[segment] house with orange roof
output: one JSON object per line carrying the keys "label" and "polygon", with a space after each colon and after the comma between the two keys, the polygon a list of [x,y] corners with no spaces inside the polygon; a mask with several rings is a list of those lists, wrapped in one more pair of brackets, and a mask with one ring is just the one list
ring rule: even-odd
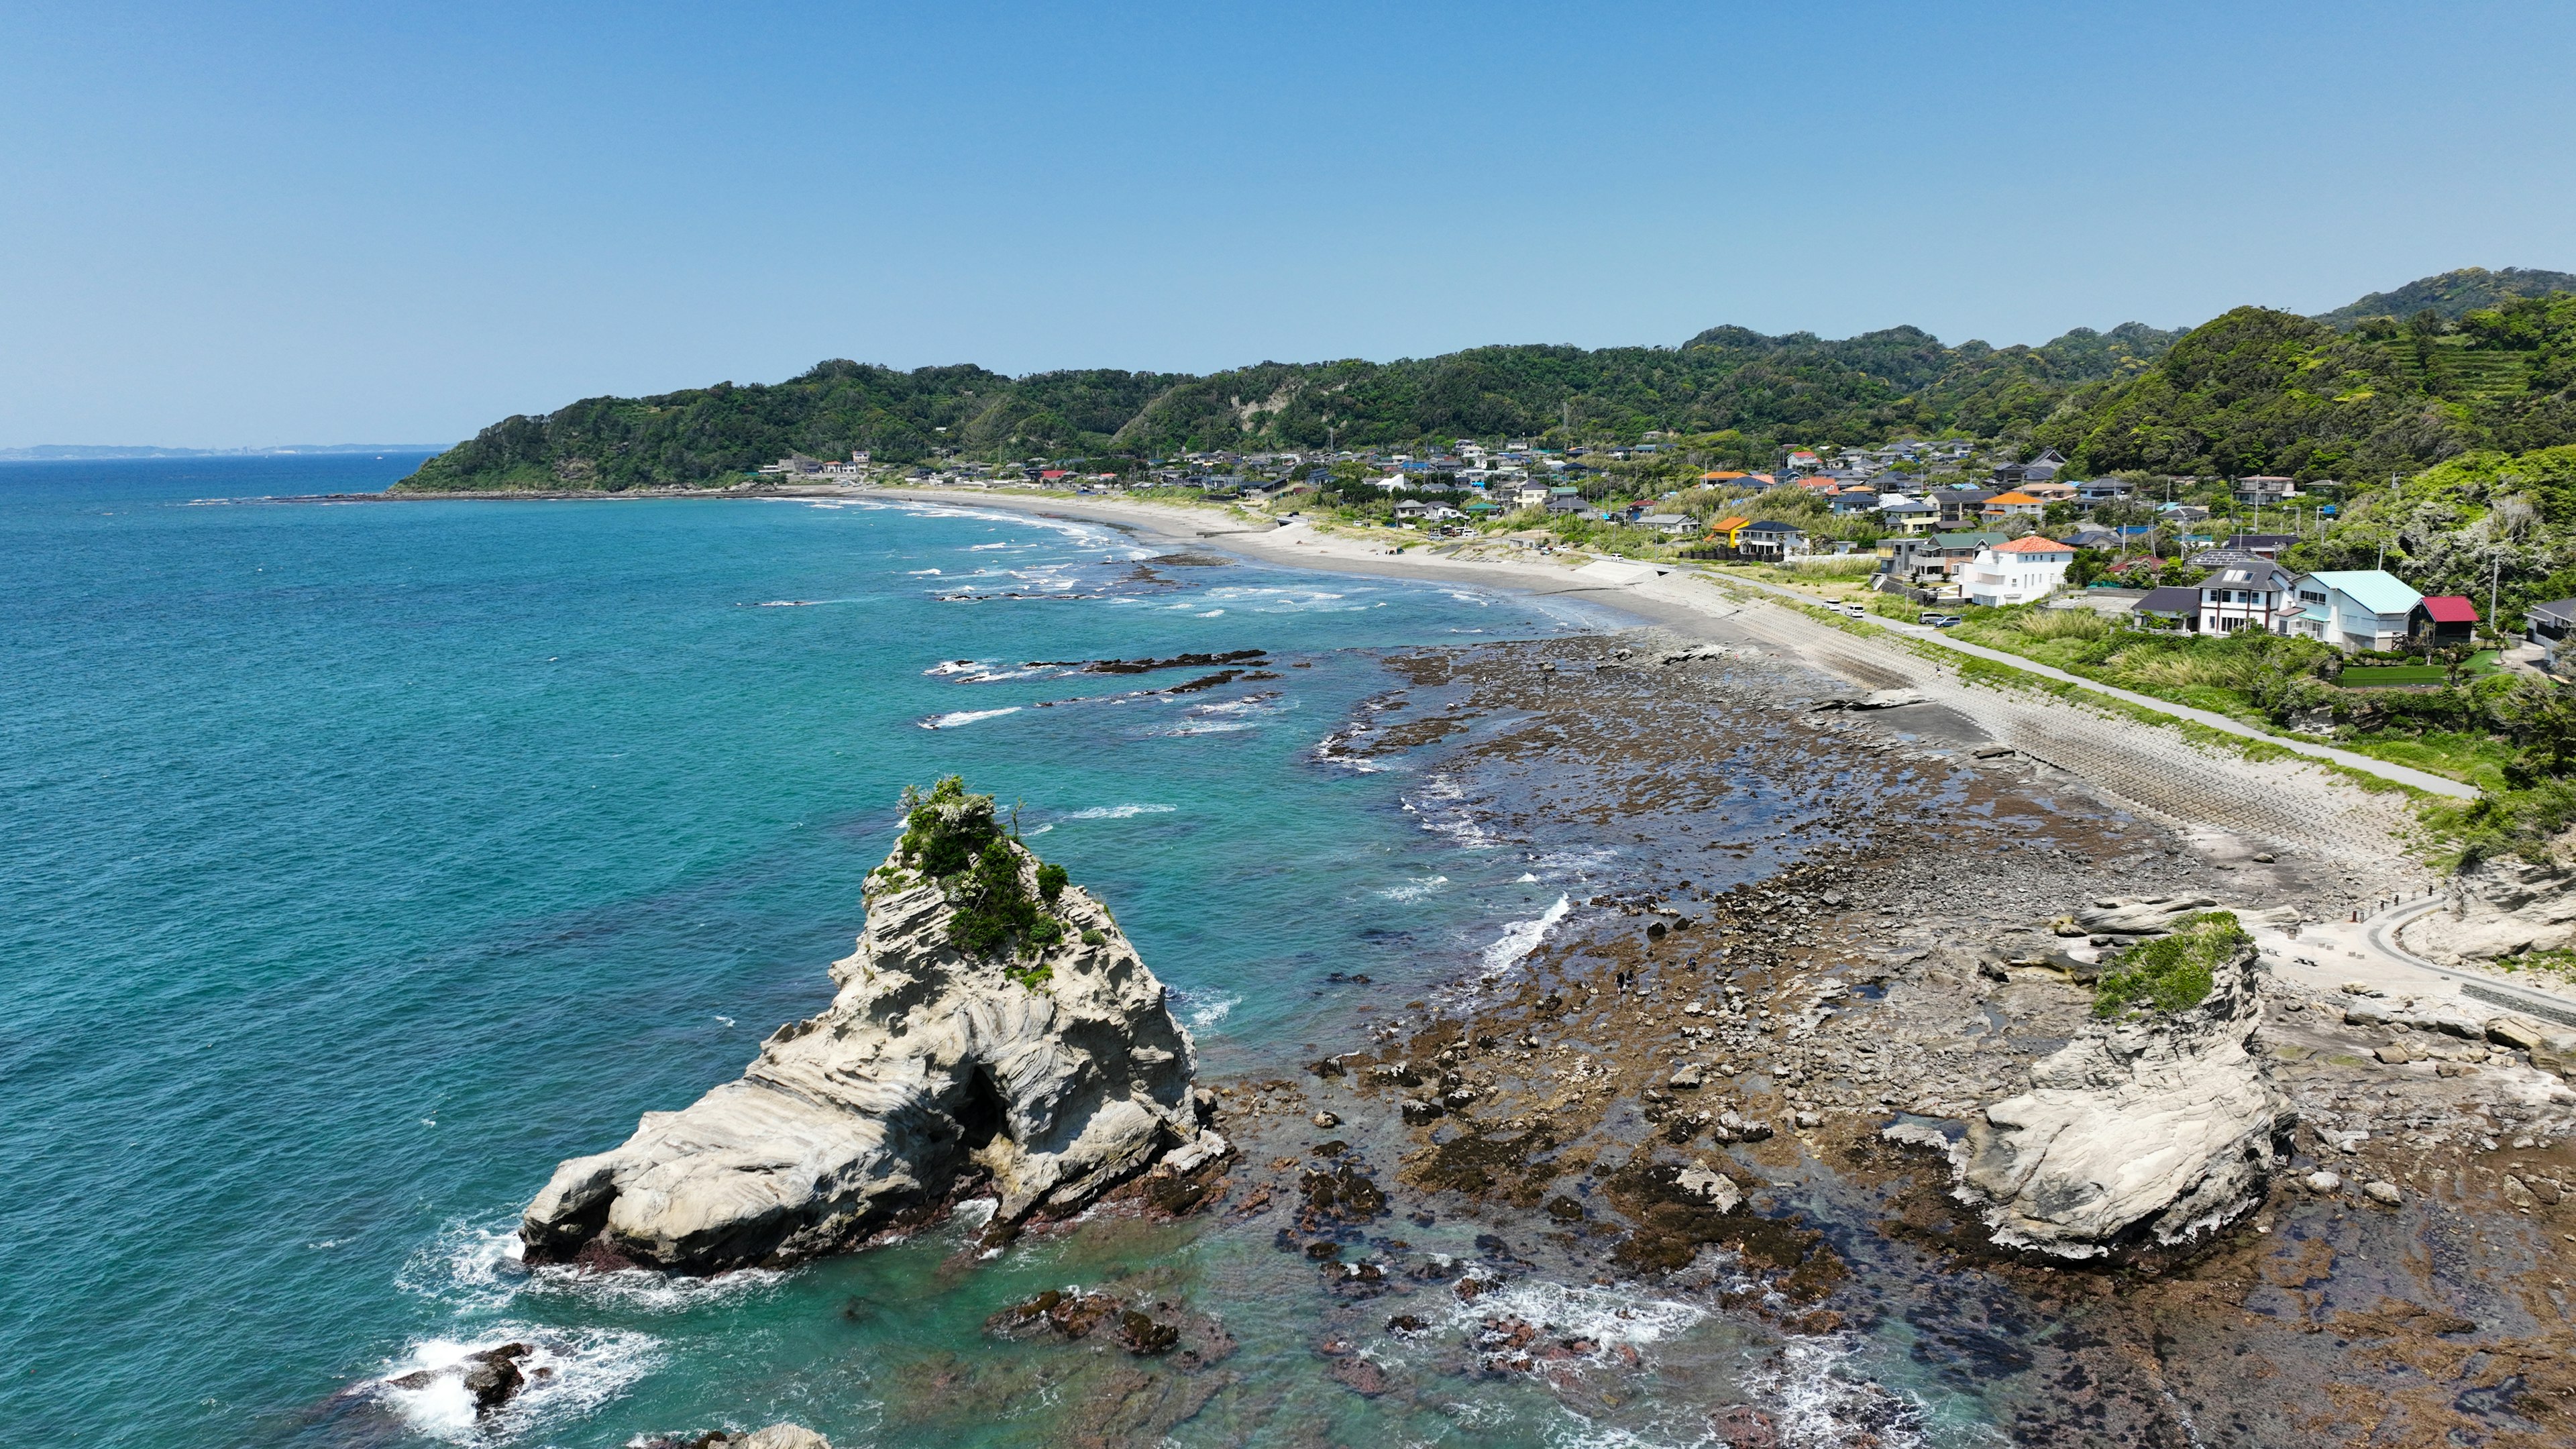
{"label": "house with orange roof", "polygon": [[1728,470],[1706,471],[1701,481],[1705,484],[1724,484],[1746,479],[1754,476],[1742,471]]}
{"label": "house with orange roof", "polygon": [[2032,602],[2058,589],[2076,555],[2073,546],[2035,535],[1982,547],[1960,575],[1960,585],[1971,603],[1989,608]]}
{"label": "house with orange roof", "polygon": [[2044,513],[2048,501],[2021,490],[2017,489],[1987,498],[1979,508],[1983,516],[1992,519],[2014,516],[2024,516],[2037,519]]}

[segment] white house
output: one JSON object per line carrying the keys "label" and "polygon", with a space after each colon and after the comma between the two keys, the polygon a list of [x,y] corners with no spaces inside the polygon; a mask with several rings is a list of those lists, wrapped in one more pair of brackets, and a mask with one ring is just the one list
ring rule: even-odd
{"label": "white house", "polygon": [[2044,597],[2061,585],[2076,553],[2069,545],[2035,535],[1983,547],[1961,574],[1960,582],[1971,603],[1981,606],[1994,607],[2025,603]]}
{"label": "white house", "polygon": [[1693,532],[1696,526],[1695,520],[1685,515],[1666,513],[1652,513],[1642,515],[1635,520],[1636,525],[1671,536],[1681,536]]}
{"label": "white house", "polygon": [[1514,506],[1523,508],[1545,506],[1553,489],[1545,482],[1531,482],[1525,480],[1512,489],[1510,495]]}
{"label": "white house", "polygon": [[2422,599],[2420,593],[2384,570],[2318,572],[2300,575],[2292,585],[2297,609],[2286,621],[2284,632],[2329,643],[2339,648],[2384,650],[2400,647],[2409,637],[2413,612]]}
{"label": "white house", "polygon": [[2245,561],[2224,563],[2201,581],[2198,631],[2204,634],[2234,633],[2249,629],[2282,634],[2301,607],[2293,597],[2293,574],[2279,566],[2250,556]]}

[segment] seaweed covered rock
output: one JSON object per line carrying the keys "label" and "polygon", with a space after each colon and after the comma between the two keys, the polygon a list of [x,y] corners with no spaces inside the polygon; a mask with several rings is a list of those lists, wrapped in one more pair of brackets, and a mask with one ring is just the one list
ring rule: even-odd
{"label": "seaweed covered rock", "polygon": [[2069,1259],[2143,1255],[2182,1247],[2223,1227],[2261,1202],[2291,1119],[2290,1108],[2251,1046],[2262,1017],[2256,951],[2231,915],[2220,911],[2184,923],[2147,959],[2125,961],[2103,981],[2102,1017],[2032,1068],[2032,1091],[1992,1103],[1967,1119],[1965,1136],[1954,1142],[1919,1126],[1887,1129],[1893,1139],[1947,1148],[1961,1199],[1979,1208],[1995,1243]]}
{"label": "seaweed covered rock", "polygon": [[933,1206],[962,1182],[989,1177],[1003,1223],[1040,1211],[1069,1211],[1183,1143],[1204,1156],[1226,1149],[1198,1124],[1191,1100],[1192,1042],[1167,1009],[1164,990],[1100,903],[1039,861],[996,822],[990,797],[968,795],[953,777],[928,795],[907,794],[909,831],[867,883],[867,925],[854,954],[831,967],[839,993],[820,1015],[779,1028],[744,1073],[680,1111],[649,1113],[621,1147],[564,1162],[526,1210],[521,1231],[531,1262],[591,1257],[696,1273],[795,1260],[850,1246],[907,1210]]}

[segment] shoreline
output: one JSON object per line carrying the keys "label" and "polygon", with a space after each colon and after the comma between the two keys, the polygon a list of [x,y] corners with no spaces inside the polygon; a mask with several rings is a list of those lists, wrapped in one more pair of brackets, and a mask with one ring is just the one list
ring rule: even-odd
{"label": "shoreline", "polygon": [[[2082,780],[2094,793],[2184,829],[2205,852],[2242,859],[2274,844],[2334,860],[2393,900],[2433,890],[2430,873],[2406,859],[2404,842],[2412,817],[2382,794],[2367,794],[2348,776],[2360,768],[2420,793],[2412,772],[2356,756],[2361,765],[2259,734],[2242,736],[2289,758],[2240,758],[2191,740],[2193,721],[2159,703],[2138,706],[2165,716],[2163,723],[2115,714],[2116,697],[2081,704],[2042,692],[1968,684],[1952,660],[1925,657],[1922,642],[1899,630],[1885,640],[1843,630],[1775,597],[1762,583],[1568,554],[1563,561],[1453,558],[1412,545],[1406,552],[1298,522],[1255,518],[1216,505],[1014,492],[836,485],[746,492],[678,490],[589,493],[346,495],[351,500],[398,502],[449,497],[515,501],[603,501],[650,498],[817,501],[878,499],[1074,519],[1115,527],[1162,546],[1212,549],[1266,564],[1329,573],[1455,583],[1533,596],[1570,598],[1639,626],[1664,628],[1698,642],[1763,648],[1862,690],[1908,690],[2033,764]],[[2526,984],[2475,967],[2437,974],[2357,938],[2373,974],[2449,999],[2471,978],[2532,992]],[[2015,661],[2043,689],[2055,671]],[[1583,575],[1606,564],[1628,576]]]}

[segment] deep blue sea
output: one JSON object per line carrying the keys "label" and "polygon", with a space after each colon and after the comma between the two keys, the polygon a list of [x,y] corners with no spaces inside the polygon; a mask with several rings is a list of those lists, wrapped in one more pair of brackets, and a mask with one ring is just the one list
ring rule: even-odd
{"label": "deep blue sea", "polygon": [[[1287,1067],[1315,1034],[1329,972],[1441,977],[1557,896],[1543,865],[1464,848],[1404,804],[1404,767],[1363,774],[1315,755],[1357,701],[1390,685],[1383,650],[1583,627],[1524,598],[1226,563],[1142,566],[1153,549],[1108,528],[961,509],[783,501],[298,503],[261,498],[382,489],[417,457],[0,465],[0,864],[3,1262],[0,1422],[62,1444],[157,1446],[495,1442],[582,1445],[793,1416],[850,1444],[1049,1443],[1043,1395],[944,1422],[922,1405],[925,1361],[977,1354],[977,1325],[1002,1301],[1082,1275],[1081,1254],[1170,1259],[1210,1292],[1257,1299],[1266,1267],[1174,1234],[1031,1248],[957,1283],[936,1243],[708,1284],[525,1275],[503,1253],[518,1210],[563,1156],[599,1150],[740,1070],[772,1026],[819,1008],[860,924],[859,882],[892,842],[898,790],[952,772],[1016,805],[1031,843],[1113,904],[1220,1073]],[[509,1336],[540,1338],[556,1372],[495,1427],[369,1392],[387,1374]],[[1176,697],[1114,697],[1179,675],[1069,680],[1023,662],[1270,649],[1281,678]],[[1299,1386],[1209,1411],[1192,1433],[1241,1443],[1247,1413],[1296,1415]],[[1250,1324],[1235,1373],[1258,1377],[1274,1351]],[[1550,1438],[1505,1420],[1458,1443]]]}

